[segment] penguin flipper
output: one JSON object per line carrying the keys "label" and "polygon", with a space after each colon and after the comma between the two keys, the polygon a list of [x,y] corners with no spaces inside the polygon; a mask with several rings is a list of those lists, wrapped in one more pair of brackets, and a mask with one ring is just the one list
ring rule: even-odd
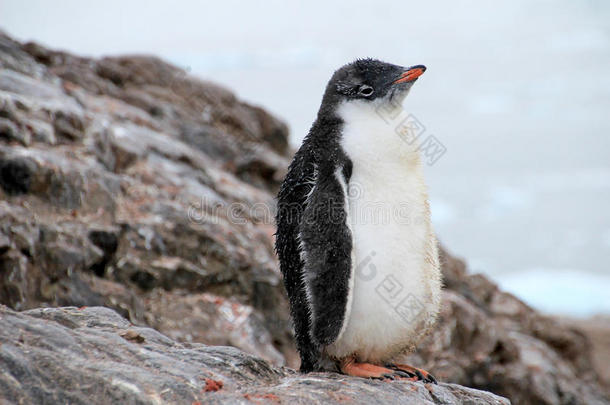
{"label": "penguin flipper", "polygon": [[299,229],[300,252],[303,263],[303,280],[310,311],[310,335],[319,345],[329,345],[337,339],[344,324],[349,300],[352,268],[351,258],[352,248],[352,235],[347,223],[348,217],[347,202],[347,186],[351,172],[351,165],[338,168],[328,165],[330,167],[320,169],[313,187],[308,195]]}

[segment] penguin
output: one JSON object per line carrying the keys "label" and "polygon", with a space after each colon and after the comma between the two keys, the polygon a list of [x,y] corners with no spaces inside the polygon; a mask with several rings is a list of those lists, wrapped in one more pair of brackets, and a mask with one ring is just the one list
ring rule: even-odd
{"label": "penguin", "polygon": [[406,142],[386,117],[401,114],[401,105],[413,85],[426,70],[426,66],[418,65],[407,68],[369,58],[356,60],[335,71],[326,87],[316,119],[290,164],[277,196],[276,233],[275,247],[288,296],[302,372],[333,370],[347,375],[384,380],[402,378],[436,383],[432,374],[413,366],[392,362],[399,355],[409,353],[433,326],[440,309],[441,281],[437,243],[430,221],[430,211],[419,151],[416,142]]}

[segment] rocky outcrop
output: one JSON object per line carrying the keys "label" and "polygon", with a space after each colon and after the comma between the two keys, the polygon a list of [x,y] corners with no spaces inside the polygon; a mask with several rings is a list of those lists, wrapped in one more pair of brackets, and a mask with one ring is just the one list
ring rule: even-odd
{"label": "rocky outcrop", "polygon": [[286,306],[272,245],[273,191],[289,163],[286,125],[259,108],[240,102],[232,93],[216,85],[187,77],[184,71],[151,57],[107,58],[95,61],[49,50],[32,43],[22,45],[0,35],[0,146],[0,302],[19,310],[44,305],[104,305],[115,309],[135,323],[150,325],[179,340],[235,345],[278,364],[295,358]]}
{"label": "rocky outcrop", "polygon": [[300,374],[291,369],[273,366],[258,358],[231,347],[208,346],[195,343],[178,343],[152,329],[134,326],[113,311],[102,307],[77,309],[73,307],[38,309],[18,313],[0,306],[0,402],[50,404],[68,403],[73,404],[159,404],[163,403],[192,404],[210,403],[251,404],[275,403],[324,404],[352,403],[357,404],[386,403],[439,404],[457,403],[486,404],[510,404],[507,400],[489,393],[445,383],[439,385],[415,383],[403,380],[389,382],[373,381],[330,373]]}
{"label": "rocky outcrop", "polygon": [[587,319],[564,318],[560,319],[562,326],[569,328],[576,328],[586,334],[591,344],[593,367],[597,370],[602,383],[606,390],[610,390],[610,316],[606,315],[598,315]]}
{"label": "rocky outcrop", "polygon": [[[104,306],[115,310],[136,326],[150,342],[167,342],[167,371],[195,365],[179,353],[217,353],[230,364],[250,364],[262,374],[247,381],[265,385],[265,394],[279,395],[290,388],[322,400],[323,387],[332,388],[342,377],[327,375],[298,376],[288,369],[265,367],[261,361],[229,349],[205,348],[194,343],[234,346],[278,366],[298,367],[281,279],[273,249],[273,194],[290,160],[287,126],[261,109],[241,102],[227,89],[197,79],[156,58],[137,56],[93,60],[47,49],[34,43],[22,44],[0,34],[0,302],[18,311],[47,306]],[[589,344],[583,333],[540,315],[481,275],[469,275],[463,262],[443,253],[445,286],[440,324],[408,361],[431,370],[442,381],[483,389],[510,398],[515,404],[594,404],[606,401],[591,363]],[[14,331],[24,330],[37,313],[72,318],[77,311],[71,310],[37,310],[19,314],[4,310],[4,318],[16,321]],[[380,395],[375,381],[346,382],[366,395]],[[112,317],[111,330],[128,328],[115,316],[98,308],[84,317]],[[92,328],[67,326],[66,336],[100,334],[92,319]],[[82,380],[77,386],[61,385],[78,396],[98,389]],[[105,383],[107,395],[121,395],[131,385]],[[79,348],[95,369],[96,344]],[[32,340],[56,339],[39,328],[28,332]],[[193,374],[176,374],[183,383],[203,387]],[[455,396],[462,388],[442,384],[438,389]],[[23,352],[13,351],[17,364],[30,362]],[[113,359],[128,355],[119,350],[104,352]],[[243,380],[225,374],[225,387]],[[26,384],[19,376],[9,372],[13,385]],[[123,378],[143,392],[148,385]],[[170,338],[164,337],[142,326],[151,326]],[[408,385],[418,392],[425,388],[421,385]],[[149,368],[144,360],[133,367]]]}

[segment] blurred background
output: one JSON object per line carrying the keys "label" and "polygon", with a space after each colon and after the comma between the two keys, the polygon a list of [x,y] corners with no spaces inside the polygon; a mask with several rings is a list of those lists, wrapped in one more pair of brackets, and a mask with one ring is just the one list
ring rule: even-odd
{"label": "blurred background", "polygon": [[290,125],[293,145],[297,147],[314,119],[325,85],[335,68],[358,57],[373,57],[401,65],[424,64],[429,68],[405,102],[405,106],[448,150],[434,165],[426,167],[432,203],[433,220],[440,239],[453,253],[465,257],[473,271],[483,272],[533,306],[548,313],[581,316],[610,313],[610,138],[610,2],[594,1],[426,2],[352,1],[348,4],[332,4],[319,0],[297,3],[268,1],[264,5],[237,1],[209,2],[112,1],[98,2],[61,1],[48,8],[47,1],[0,1],[0,27],[20,40],[34,40],[48,46],[88,56],[155,54],[200,77],[227,85],[243,99],[272,111]]}

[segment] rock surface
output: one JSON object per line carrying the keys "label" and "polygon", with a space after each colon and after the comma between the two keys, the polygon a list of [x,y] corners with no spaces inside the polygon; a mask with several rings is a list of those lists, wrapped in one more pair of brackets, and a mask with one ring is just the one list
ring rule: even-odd
{"label": "rock surface", "polygon": [[[287,126],[261,109],[241,102],[231,92],[212,83],[201,81],[154,57],[132,56],[94,60],[50,50],[33,43],[21,44],[0,33],[0,302],[18,311],[44,306],[105,306],[113,309],[136,325],[153,327],[175,341],[172,361],[190,362],[176,354],[181,350],[229,353],[258,369],[261,362],[234,350],[188,346],[193,342],[234,346],[279,366],[298,367],[281,279],[273,249],[273,194],[290,160]],[[443,381],[484,389],[509,398],[516,404],[594,404],[608,401],[592,365],[588,338],[579,331],[542,316],[480,275],[468,275],[464,263],[444,252],[443,265],[446,286],[440,323],[409,361],[431,371]],[[321,398],[323,386],[333,387],[339,377],[298,377],[288,369],[261,367],[261,377],[272,392],[298,386]],[[119,395],[129,388],[104,384],[109,395]],[[37,312],[19,315],[5,311],[13,319],[27,319]],[[377,382],[353,382],[365,391]],[[102,330],[70,329],[89,336]],[[82,393],[98,388],[81,382]],[[146,333],[164,342],[169,340],[147,329]],[[83,354],[93,363],[98,351]],[[450,393],[462,388],[442,385]]]}
{"label": "rock surface", "polygon": [[296,358],[272,243],[273,191],[288,164],[287,126],[259,108],[242,103],[229,90],[188,77],[184,71],[151,57],[109,58],[95,61],[49,50],[32,43],[23,45],[0,35],[0,117],[5,119],[0,141],[0,302],[19,310],[45,305],[104,305],[115,309],[135,323],[150,325],[179,340],[235,345],[278,364]]}
{"label": "rock surface", "polygon": [[599,315],[586,319],[562,318],[560,321],[567,327],[576,328],[585,333],[591,343],[593,366],[598,372],[601,380],[607,391],[610,390],[610,316],[606,315]]}
{"label": "rock surface", "polygon": [[142,404],[176,403],[185,404],[208,403],[254,404],[269,403],[326,404],[352,403],[359,404],[384,403],[442,404],[454,403],[477,404],[509,404],[508,400],[489,393],[446,383],[437,385],[402,381],[380,382],[328,373],[300,374],[291,369],[272,366],[265,361],[234,348],[175,342],[153,329],[134,326],[110,309],[102,307],[77,309],[73,307],[36,309],[18,313],[0,306],[0,402],[16,403],[81,404],[101,403]]}

